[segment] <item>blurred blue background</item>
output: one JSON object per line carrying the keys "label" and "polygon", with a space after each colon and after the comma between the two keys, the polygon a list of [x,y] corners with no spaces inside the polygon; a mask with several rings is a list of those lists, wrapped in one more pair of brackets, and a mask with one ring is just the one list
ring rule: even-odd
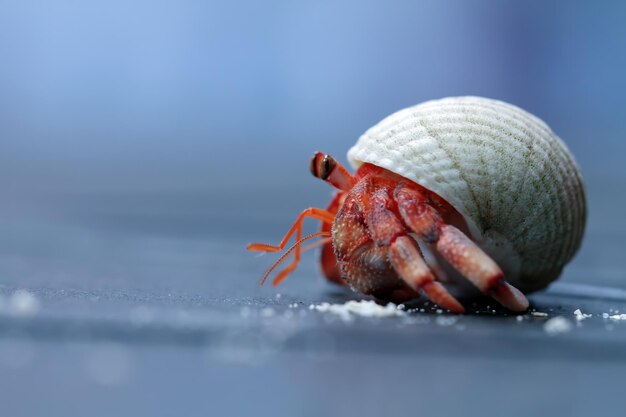
{"label": "blurred blue background", "polygon": [[73,190],[197,190],[256,187],[268,184],[311,186],[306,161],[313,150],[323,150],[344,159],[346,150],[364,130],[395,110],[429,99],[470,93],[515,103],[543,118],[571,146],[590,184],[626,179],[624,166],[626,121],[626,6],[625,2],[495,1],[292,2],[174,1],[3,1],[0,5],[0,173],[1,189],[30,193]]}

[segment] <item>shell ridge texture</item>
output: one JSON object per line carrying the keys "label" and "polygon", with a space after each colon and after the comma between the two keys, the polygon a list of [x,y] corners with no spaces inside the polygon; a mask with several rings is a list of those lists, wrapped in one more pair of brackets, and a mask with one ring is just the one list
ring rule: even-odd
{"label": "shell ridge texture", "polygon": [[[427,126],[423,119],[419,119],[421,124],[426,130],[431,137],[435,139],[435,142],[440,149],[444,152],[454,168],[458,176],[462,181],[467,189],[472,202],[471,206],[465,205],[463,206],[470,212],[476,213],[479,209],[479,204],[474,191],[468,182],[466,176],[461,168],[458,160],[451,151],[445,147],[445,141],[441,140],[438,133],[430,127]],[[479,228],[481,231],[483,228],[483,219],[477,216],[472,216],[472,226]]]}

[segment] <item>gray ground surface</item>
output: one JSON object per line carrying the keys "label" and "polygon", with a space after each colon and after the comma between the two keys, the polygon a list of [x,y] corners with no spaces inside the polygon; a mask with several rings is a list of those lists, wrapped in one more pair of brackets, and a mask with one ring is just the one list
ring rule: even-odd
{"label": "gray ground surface", "polygon": [[[5,200],[0,221],[0,415],[6,416],[168,416],[245,415],[266,416],[387,415],[393,414],[438,415],[493,413],[512,416],[545,415],[624,415],[623,379],[626,372],[626,322],[602,318],[602,313],[626,312],[626,292],[623,226],[614,224],[620,213],[608,197],[591,193],[596,205],[583,249],[560,282],[548,291],[532,296],[533,309],[548,316],[528,314],[519,319],[480,301],[471,308],[479,314],[456,316],[441,314],[425,303],[415,305],[426,311],[405,317],[378,319],[358,318],[350,322],[307,308],[312,303],[345,301],[359,296],[326,284],[320,277],[312,255],[306,257],[300,269],[279,288],[257,287],[261,273],[276,257],[247,254],[242,247],[250,241],[276,241],[302,207],[300,195],[279,193],[255,195],[223,192],[209,194],[65,195],[40,201],[14,197]],[[545,331],[546,320],[563,315],[572,325],[571,330],[552,336]],[[573,312],[577,309],[594,316],[577,323]],[[21,293],[24,289],[35,297],[35,304]],[[248,201],[260,202],[252,211]],[[287,205],[276,208],[281,198]]]}

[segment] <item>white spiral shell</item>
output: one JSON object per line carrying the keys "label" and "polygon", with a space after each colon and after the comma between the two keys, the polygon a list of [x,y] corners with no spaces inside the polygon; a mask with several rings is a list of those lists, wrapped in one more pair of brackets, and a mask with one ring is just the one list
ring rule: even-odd
{"label": "white spiral shell", "polygon": [[543,288],[555,279],[580,246],[586,219],[586,208],[584,188],[579,170],[573,157],[565,145],[542,120],[515,106],[500,101],[478,97],[454,97],[430,101],[396,112],[365,132],[348,152],[348,159],[355,168],[366,162],[379,166],[412,180],[442,197],[464,216],[473,238],[504,270],[507,280],[523,291],[528,292]]}

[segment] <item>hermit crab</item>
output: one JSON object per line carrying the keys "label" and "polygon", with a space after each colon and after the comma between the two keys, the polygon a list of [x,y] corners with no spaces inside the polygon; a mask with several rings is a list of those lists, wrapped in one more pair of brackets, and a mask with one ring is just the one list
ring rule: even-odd
{"label": "hermit crab", "polygon": [[[247,250],[273,252],[284,250],[295,233],[295,242],[265,274],[263,282],[282,261],[293,255],[293,261],[278,274],[273,282],[276,286],[297,267],[302,251],[321,244],[321,268],[328,280],[382,300],[402,302],[423,296],[453,312],[462,313],[465,309],[458,299],[478,289],[512,311],[521,312],[529,307],[524,294],[544,288],[558,276],[580,246],[586,219],[586,204],[582,178],[573,157],[565,145],[543,121],[516,106],[495,100],[477,97],[455,97],[430,101],[396,112],[365,132],[348,152],[348,160],[356,170],[353,176],[331,156],[316,152],[309,163],[312,174],[338,189],[326,209],[310,208],[303,211],[278,245],[251,243]],[[322,221],[320,232],[302,238],[302,224],[305,217]],[[318,236],[323,239],[303,248],[303,243]]]}

